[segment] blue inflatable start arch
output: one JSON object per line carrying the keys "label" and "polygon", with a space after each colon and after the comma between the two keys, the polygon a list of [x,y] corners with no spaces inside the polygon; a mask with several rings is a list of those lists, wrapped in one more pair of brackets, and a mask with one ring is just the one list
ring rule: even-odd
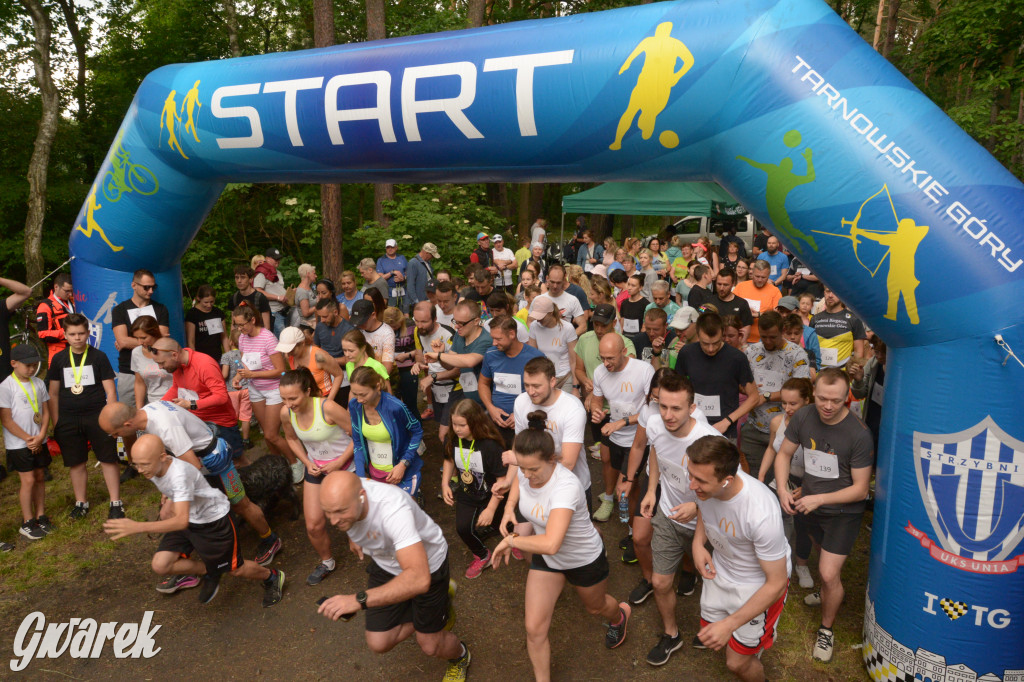
{"label": "blue inflatable start arch", "polygon": [[716,180],[741,201],[853,308],[890,345],[864,633],[866,663],[873,679],[1023,680],[1024,670],[1024,418],[1017,396],[1024,375],[995,340],[1024,348],[1023,186],[819,0],[753,0],[742,4],[691,0],[568,17],[300,52],[164,67],[145,78],[81,211],[69,242],[81,310],[93,320],[95,345],[113,353],[110,308],[130,295],[130,272],[142,267],[154,271],[176,335],[181,333],[180,258],[227,182],[442,182],[624,180],[633,181]]}

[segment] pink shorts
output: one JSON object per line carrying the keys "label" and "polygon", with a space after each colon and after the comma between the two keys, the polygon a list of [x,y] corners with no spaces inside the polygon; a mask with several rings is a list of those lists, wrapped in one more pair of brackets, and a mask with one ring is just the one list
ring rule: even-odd
{"label": "pink shorts", "polygon": [[243,389],[234,391],[228,391],[228,395],[240,421],[245,422],[251,421],[252,417],[252,406],[249,397],[249,391],[247,387]]}

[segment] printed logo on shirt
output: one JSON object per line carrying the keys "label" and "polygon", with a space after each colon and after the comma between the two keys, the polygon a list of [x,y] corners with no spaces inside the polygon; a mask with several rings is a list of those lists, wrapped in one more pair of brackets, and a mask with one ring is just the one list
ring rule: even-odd
{"label": "printed logo on shirt", "polygon": [[736,537],[734,524],[726,518],[721,518],[719,521],[719,530],[724,534],[730,535],[735,538]]}
{"label": "printed logo on shirt", "polygon": [[626,381],[621,384],[620,389],[620,393],[633,393],[634,391],[633,387],[632,382]]}
{"label": "printed logo on shirt", "polygon": [[535,518],[539,519],[542,522],[546,522],[545,511],[543,505],[536,503],[531,511],[531,515]]}

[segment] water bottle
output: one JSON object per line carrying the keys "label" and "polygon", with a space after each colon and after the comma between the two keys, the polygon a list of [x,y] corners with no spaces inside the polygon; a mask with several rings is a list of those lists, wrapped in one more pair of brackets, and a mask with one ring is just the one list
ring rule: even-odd
{"label": "water bottle", "polygon": [[[233,361],[236,372],[242,368],[243,366],[239,359],[236,359]],[[248,380],[242,379],[240,382],[240,386],[239,390],[246,388],[248,384]]]}
{"label": "water bottle", "polygon": [[629,523],[629,501],[626,493],[622,493],[620,496],[618,506],[620,523]]}

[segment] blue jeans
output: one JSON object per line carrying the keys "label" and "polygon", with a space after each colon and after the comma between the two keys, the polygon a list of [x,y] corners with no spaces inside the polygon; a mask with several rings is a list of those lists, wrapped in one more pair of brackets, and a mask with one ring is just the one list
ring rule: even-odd
{"label": "blue jeans", "polygon": [[272,331],[276,337],[280,337],[281,333],[284,328],[288,326],[288,314],[285,312],[271,312],[271,317]]}

